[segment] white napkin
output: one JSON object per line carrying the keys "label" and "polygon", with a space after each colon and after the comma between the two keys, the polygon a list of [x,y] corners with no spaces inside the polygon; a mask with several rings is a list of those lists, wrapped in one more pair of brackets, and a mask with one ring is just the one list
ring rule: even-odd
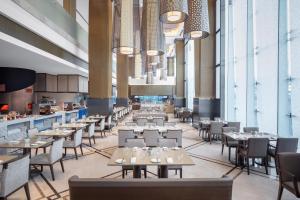
{"label": "white napkin", "polygon": [[171,149],[175,150],[179,150],[181,148],[178,147],[174,147]]}
{"label": "white napkin", "polygon": [[36,141],[36,144],[46,144],[46,142],[44,141]]}
{"label": "white napkin", "polygon": [[168,164],[173,164],[173,158],[169,157],[166,159],[166,160]]}
{"label": "white napkin", "polygon": [[136,157],[132,157],[131,160],[131,164],[135,164],[136,162]]}
{"label": "white napkin", "polygon": [[121,164],[126,161],[123,159],[117,159],[115,162],[118,164]]}
{"label": "white napkin", "polygon": [[164,147],[162,148],[164,151],[168,150],[168,147]]}
{"label": "white napkin", "polygon": [[162,161],[160,159],[152,158],[151,161],[153,163],[160,163]]}

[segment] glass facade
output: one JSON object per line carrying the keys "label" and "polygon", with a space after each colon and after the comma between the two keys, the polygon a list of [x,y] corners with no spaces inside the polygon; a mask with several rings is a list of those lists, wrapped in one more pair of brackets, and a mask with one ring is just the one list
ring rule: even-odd
{"label": "glass facade", "polygon": [[223,116],[226,120],[233,121],[241,121],[241,126],[258,126],[261,131],[277,134],[284,137],[300,137],[299,131],[300,125],[300,67],[296,65],[300,62],[300,0],[217,0],[217,10],[216,39],[216,77],[220,72],[221,76],[217,81],[216,87],[220,87],[220,92],[217,90],[217,97],[220,93]]}

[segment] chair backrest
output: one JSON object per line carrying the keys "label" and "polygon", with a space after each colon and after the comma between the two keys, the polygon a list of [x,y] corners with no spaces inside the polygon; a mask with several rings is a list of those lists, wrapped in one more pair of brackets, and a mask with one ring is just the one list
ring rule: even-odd
{"label": "chair backrest", "polygon": [[157,126],[163,126],[164,124],[164,119],[162,118],[153,118],[153,122],[156,123]]}
{"label": "chair backrest", "polygon": [[29,129],[28,132],[28,136],[31,138],[37,134],[38,133],[38,129],[36,128],[32,128],[34,129]]}
{"label": "chair backrest", "polygon": [[107,119],[107,123],[110,127],[112,120],[112,115],[109,115]]}
{"label": "chair backrest", "polygon": [[222,130],[223,124],[222,122],[211,122],[210,127],[210,132],[213,134],[220,134],[220,135],[222,134]]}
{"label": "chair backrest", "polygon": [[125,122],[125,125],[128,126],[137,126],[137,123],[133,122]]}
{"label": "chair backrest", "polygon": [[95,133],[95,123],[94,123],[90,124],[90,126],[88,128],[88,136],[90,137],[94,135]]}
{"label": "chair backrest", "polygon": [[297,152],[298,144],[298,138],[278,138],[277,141],[276,149],[275,150],[275,154],[287,152],[291,153],[295,153]]}
{"label": "chair backrest", "polygon": [[106,120],[102,119],[100,121],[99,128],[100,132],[101,131],[105,129],[105,121]]}
{"label": "chair backrest", "polygon": [[63,152],[63,146],[64,138],[61,138],[53,142],[51,148],[50,147],[49,160],[52,164],[53,163],[57,161],[62,158]]}
{"label": "chair backrest", "polygon": [[300,153],[279,153],[278,156],[279,169],[279,173],[280,181],[282,182],[289,181],[293,181],[291,178],[291,176],[284,172],[288,172],[292,174],[297,178],[298,178],[298,181],[300,181]]}
{"label": "chair backrest", "polygon": [[182,129],[180,129],[172,130],[168,129],[166,134],[165,135],[166,138],[169,139],[176,139],[176,141],[179,147],[182,147]]}
{"label": "chair backrest", "polygon": [[170,139],[164,138],[160,138],[159,141],[159,147],[166,147],[170,148],[174,147],[178,147],[177,139]]}
{"label": "chair backrest", "polygon": [[80,129],[75,132],[77,133],[74,133],[74,141],[75,147],[79,146],[82,142],[82,136],[83,132],[82,129]]}
{"label": "chair backrest", "polygon": [[127,138],[125,143],[125,147],[131,148],[135,147],[139,147],[141,148],[146,146],[145,142],[143,138],[135,139],[133,139]]}
{"label": "chair backrest", "polygon": [[137,122],[138,126],[145,126],[148,121],[147,118],[137,118]]}
{"label": "chair backrest", "polygon": [[29,163],[30,161],[29,156],[26,156],[22,158],[17,160],[10,163],[8,163],[7,168],[3,168],[0,181],[0,193],[2,197],[6,196],[18,189],[28,182],[29,178]]}
{"label": "chair backrest", "polygon": [[268,146],[269,140],[268,138],[249,138],[248,141],[248,152],[247,152],[249,157],[266,157],[267,155]]}
{"label": "chair backrest", "polygon": [[259,132],[259,127],[244,127],[243,130],[243,132],[248,133],[255,132]]}
{"label": "chair backrest", "polygon": [[76,119],[75,118],[71,118],[70,122],[72,123],[76,122]]}
{"label": "chair backrest", "polygon": [[222,129],[223,133],[237,132],[237,128],[235,127],[223,127]]}
{"label": "chair backrest", "polygon": [[144,125],[147,126],[156,126],[157,124],[153,122],[148,122]]}
{"label": "chair backrest", "polygon": [[134,139],[135,137],[134,130],[128,129],[119,129],[118,132],[118,143],[119,147],[124,147],[127,139]]}
{"label": "chair backrest", "polygon": [[146,146],[153,147],[157,147],[158,145],[158,140],[160,136],[159,135],[159,131],[155,129],[145,129],[143,133],[143,136],[145,140]]}
{"label": "chair backrest", "polygon": [[[195,179],[191,178],[187,179],[180,179],[180,182],[176,179],[103,179],[95,178],[85,179],[81,179],[75,176],[74,176],[69,179],[70,197],[71,200],[82,200],[86,199],[93,200],[98,200],[101,195],[101,199],[110,200],[130,199],[131,200],[174,200],[217,200],[232,200],[232,190],[233,180],[229,178],[213,178],[209,179],[205,178],[199,178]],[[156,198],[152,198],[154,194]]]}
{"label": "chair backrest", "polygon": [[55,129],[59,127],[60,123],[59,122],[55,122],[52,124],[52,128]]}
{"label": "chair backrest", "polygon": [[227,125],[229,127],[236,127],[238,133],[240,130],[240,122],[228,122]]}

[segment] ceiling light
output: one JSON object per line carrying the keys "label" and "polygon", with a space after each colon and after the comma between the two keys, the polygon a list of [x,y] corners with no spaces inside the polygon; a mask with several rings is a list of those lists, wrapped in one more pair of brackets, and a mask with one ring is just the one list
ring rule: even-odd
{"label": "ceiling light", "polygon": [[160,20],[164,23],[171,24],[184,22],[187,18],[188,17],[187,0],[161,0],[160,3]]}

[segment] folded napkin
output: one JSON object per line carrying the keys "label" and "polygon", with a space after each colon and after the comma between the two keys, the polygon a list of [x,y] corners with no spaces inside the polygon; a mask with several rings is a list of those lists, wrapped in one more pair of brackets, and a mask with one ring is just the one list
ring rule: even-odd
{"label": "folded napkin", "polygon": [[175,150],[179,150],[181,148],[178,147],[174,147],[171,149]]}
{"label": "folded napkin", "polygon": [[173,164],[174,160],[173,162],[173,158],[170,157],[169,156],[166,160],[168,164]]}
{"label": "folded napkin", "polygon": [[123,159],[117,159],[115,162],[118,164],[121,164],[126,161]]}
{"label": "folded napkin", "polygon": [[131,164],[135,164],[136,162],[136,157],[132,157],[131,160]]}
{"label": "folded napkin", "polygon": [[36,141],[36,144],[46,144],[46,142],[44,141]]}
{"label": "folded napkin", "polygon": [[160,159],[152,158],[151,161],[153,163],[160,163],[162,161]]}
{"label": "folded napkin", "polygon": [[33,144],[30,145],[32,146],[38,146],[38,144],[37,143],[33,143]]}

